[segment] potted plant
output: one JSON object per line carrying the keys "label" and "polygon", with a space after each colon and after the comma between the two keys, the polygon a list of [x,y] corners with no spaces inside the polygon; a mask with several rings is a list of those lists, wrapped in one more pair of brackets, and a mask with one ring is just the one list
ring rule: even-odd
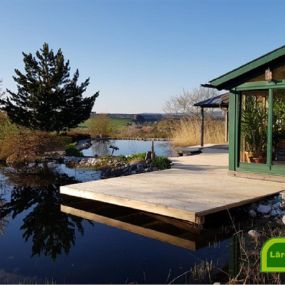
{"label": "potted plant", "polygon": [[267,124],[268,116],[267,107],[263,103],[258,100],[257,96],[246,96],[245,104],[244,108],[241,113],[241,135],[245,143],[244,147],[247,152],[251,162],[258,163],[264,163],[265,161],[267,145]]}

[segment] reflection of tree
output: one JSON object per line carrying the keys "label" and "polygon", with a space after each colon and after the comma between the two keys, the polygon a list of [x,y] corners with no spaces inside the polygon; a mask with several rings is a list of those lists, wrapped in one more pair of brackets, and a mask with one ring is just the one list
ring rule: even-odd
{"label": "reflection of tree", "polygon": [[[4,217],[11,213],[13,219],[24,211],[28,210],[28,212],[24,219],[21,228],[24,237],[26,241],[30,239],[32,240],[32,255],[39,255],[42,253],[53,258],[54,259],[63,252],[67,254],[75,242],[76,232],[77,231],[83,234],[82,219],[77,217],[69,216],[60,211],[60,203],[59,186],[75,182],[76,181],[65,175],[57,175],[54,173],[53,183],[46,185],[43,184],[37,187],[30,181],[33,186],[15,186],[11,195],[11,201],[0,207],[0,218]],[[41,178],[45,181],[45,176]],[[40,179],[37,175],[36,180]]]}
{"label": "reflection of tree", "polygon": [[93,155],[104,156],[109,155],[110,153],[110,149],[109,147],[111,143],[108,141],[100,141],[96,142],[97,141],[93,142],[92,147]]}
{"label": "reflection of tree", "polygon": [[[4,234],[7,223],[7,221],[6,217],[1,217],[1,214],[0,217],[0,235],[3,235]],[[4,206],[3,205],[5,204],[5,202],[4,198],[0,195],[0,208]]]}

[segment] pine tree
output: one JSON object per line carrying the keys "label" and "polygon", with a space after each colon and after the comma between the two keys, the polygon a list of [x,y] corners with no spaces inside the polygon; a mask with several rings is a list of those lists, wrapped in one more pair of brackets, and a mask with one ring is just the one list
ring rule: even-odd
{"label": "pine tree", "polygon": [[89,84],[89,78],[80,84],[76,84],[80,75],[77,69],[72,78],[70,74],[69,60],[65,62],[61,49],[59,49],[55,55],[46,42],[41,49],[35,55],[23,53],[23,58],[25,69],[25,73],[20,72],[18,69],[14,69],[16,74],[13,78],[17,84],[18,91],[14,93],[8,89],[9,96],[4,99],[1,98],[0,103],[2,110],[6,111],[11,121],[17,124],[36,130],[61,132],[75,127],[80,123],[89,118],[92,109],[96,98],[99,94],[97,91],[93,96],[83,98],[83,94]]}

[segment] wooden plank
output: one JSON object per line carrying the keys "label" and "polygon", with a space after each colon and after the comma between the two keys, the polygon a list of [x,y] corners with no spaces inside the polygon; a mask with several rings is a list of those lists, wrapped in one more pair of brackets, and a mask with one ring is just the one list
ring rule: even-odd
{"label": "wooden plank", "polygon": [[108,225],[113,227],[131,232],[137,234],[164,242],[177,246],[188,249],[192,250],[196,250],[196,242],[194,241],[182,238],[172,235],[147,228],[120,221],[120,220],[113,219],[93,213],[71,207],[65,205],[61,205],[61,211],[67,214],[69,214],[86,219],[100,223]]}
{"label": "wooden plank", "polygon": [[196,214],[190,211],[186,211],[182,209],[167,207],[166,205],[160,204],[150,203],[143,201],[132,199],[130,199],[118,196],[104,194],[98,193],[94,191],[90,191],[72,188],[69,186],[63,186],[59,189],[61,194],[70,195],[76,197],[99,201],[112,204],[131,208],[166,216],[189,221],[195,223],[199,223],[199,221],[196,221]]}

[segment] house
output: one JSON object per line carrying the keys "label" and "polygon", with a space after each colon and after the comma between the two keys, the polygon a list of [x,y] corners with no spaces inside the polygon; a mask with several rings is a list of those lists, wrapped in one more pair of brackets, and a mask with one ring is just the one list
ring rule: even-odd
{"label": "house", "polygon": [[233,171],[237,175],[244,173],[255,173],[261,175],[267,179],[275,175],[285,176],[285,46],[283,46],[228,72],[214,79],[202,86],[225,90],[229,91],[229,170]]}

